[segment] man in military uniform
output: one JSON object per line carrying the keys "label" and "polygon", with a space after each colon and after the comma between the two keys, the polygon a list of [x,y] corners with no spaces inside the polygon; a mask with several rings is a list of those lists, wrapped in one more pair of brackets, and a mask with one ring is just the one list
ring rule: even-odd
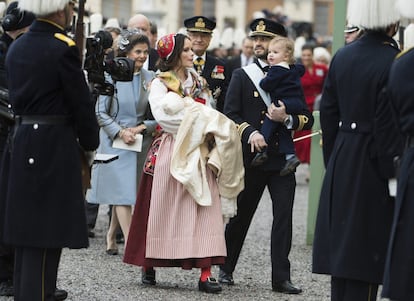
{"label": "man in military uniform", "polygon": [[[254,41],[254,48],[255,58],[254,63],[234,71],[229,86],[224,107],[224,113],[237,123],[242,142],[245,171],[245,188],[238,197],[237,204],[237,214],[226,226],[225,234],[227,249],[227,257],[224,265],[220,267],[219,281],[224,284],[234,285],[233,275],[248,229],[262,195],[267,185],[272,201],[274,219],[271,234],[272,290],[279,292],[298,295],[302,291],[291,283],[289,254],[291,248],[292,234],[292,214],[296,183],[294,172],[285,176],[280,176],[280,171],[285,163],[285,156],[278,151],[278,137],[276,132],[272,138],[268,146],[259,131],[266,113],[274,121],[282,123],[289,129],[295,130],[310,129],[313,124],[313,117],[306,107],[299,115],[288,115],[282,101],[279,108],[271,104],[270,97],[260,88],[259,83],[264,76],[267,65],[267,59],[268,45],[271,39],[277,36],[287,36],[285,28],[277,22],[262,18],[253,20],[250,25],[251,31],[250,35]],[[250,163],[255,155],[254,151],[261,151],[266,145],[269,155],[269,159],[264,165],[257,167],[252,167]]]}
{"label": "man in military uniform", "polygon": [[[411,82],[414,77],[414,48],[406,44],[405,51],[398,55],[391,66],[387,88],[388,93],[395,116],[394,120],[405,142],[405,148],[402,155],[398,174],[398,187],[396,193],[394,216],[388,248],[382,288],[382,297],[395,301],[399,301],[414,300],[414,287],[411,283],[414,275],[414,238],[413,234],[414,222],[414,186],[412,182],[414,173],[414,87]],[[398,10],[402,16],[410,19],[414,19],[414,2],[411,0],[401,0],[397,2]],[[388,140],[392,143],[394,134],[387,136]]]}
{"label": "man in military uniform", "polygon": [[99,127],[96,120],[93,102],[82,70],[79,51],[74,41],[67,37],[64,30],[71,23],[75,2],[67,0],[19,0],[19,6],[21,10],[31,11],[39,17],[34,21],[29,30],[10,46],[6,59],[6,71],[8,76],[9,100],[16,115],[15,124],[7,144],[0,171],[0,241],[15,248],[14,293],[16,300],[55,300],[56,280],[62,247],[83,248],[88,246],[88,242],[81,174],[81,152],[95,150],[99,144]]}
{"label": "man in military uniform", "polygon": [[[8,49],[14,40],[27,31],[30,25],[35,18],[34,14],[26,11],[21,12],[16,1],[10,3],[6,10],[6,15],[4,16],[2,21],[3,33],[0,39],[0,87],[2,90],[2,95],[7,96],[8,87],[7,83],[5,67],[5,60]],[[14,258],[14,251],[12,247],[0,244],[0,296],[13,296],[13,280]],[[0,162],[2,157],[7,138],[10,121],[5,118],[0,116]],[[0,101],[2,102],[3,109],[7,111],[7,107],[8,100],[0,97]]]}
{"label": "man in military uniform", "polygon": [[192,49],[194,53],[194,68],[200,75],[206,79],[213,96],[216,101],[216,109],[221,112],[223,111],[224,101],[228,85],[228,81],[225,75],[225,62],[217,58],[206,53],[207,49],[209,46],[212,36],[213,30],[216,26],[216,23],[211,19],[201,16],[196,16],[184,20],[184,25],[192,42]]}
{"label": "man in military uniform", "polygon": [[337,51],[331,63],[320,103],[320,117],[323,136],[323,153],[326,170],[320,195],[313,248],[313,261],[312,272],[331,276],[331,301],[363,300],[372,301],[377,300],[378,285],[382,283],[385,261],[394,208],[394,199],[389,193],[388,178],[392,178],[395,173],[393,166],[394,158],[399,152],[398,139],[391,143],[385,141],[398,137],[398,131],[384,130],[385,124],[382,120],[389,121],[393,119],[393,114],[387,99],[381,93],[387,82],[391,64],[399,51],[397,43],[392,37],[398,32],[399,14],[396,10],[394,1],[371,0],[349,0],[348,5],[348,22],[364,26],[365,32],[363,36]]}

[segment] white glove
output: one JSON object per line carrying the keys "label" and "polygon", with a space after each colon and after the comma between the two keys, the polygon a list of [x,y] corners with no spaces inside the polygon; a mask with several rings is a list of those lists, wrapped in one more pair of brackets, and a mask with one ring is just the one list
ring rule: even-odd
{"label": "white glove", "polygon": [[238,199],[234,198],[229,199],[222,196],[221,197],[221,203],[223,220],[224,224],[227,224],[230,218],[234,217],[237,213],[237,200]]}

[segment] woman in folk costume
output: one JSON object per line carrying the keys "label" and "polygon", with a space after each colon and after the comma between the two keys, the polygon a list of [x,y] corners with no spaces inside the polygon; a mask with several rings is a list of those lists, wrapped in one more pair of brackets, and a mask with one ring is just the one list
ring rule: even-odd
{"label": "woman in folk costume", "polygon": [[128,241],[125,252],[124,262],[143,267],[142,283],[156,285],[154,267],[180,267],[184,269],[201,268],[201,274],[198,284],[199,290],[208,293],[217,293],[221,291],[221,286],[211,275],[211,266],[225,263],[226,250],[223,227],[223,217],[227,219],[236,213],[236,197],[244,187],[243,177],[244,173],[240,141],[235,124],[228,118],[211,107],[213,100],[204,79],[193,70],[193,53],[190,39],[184,34],[171,34],[161,38],[156,46],[160,56],[158,77],[152,82],[149,99],[152,112],[162,129],[162,133],[154,142],[148,154],[148,162],[145,166],[139,189]]}
{"label": "woman in folk costume", "polygon": [[388,180],[394,176],[393,159],[400,152],[398,139],[393,143],[383,142],[390,137],[399,138],[396,129],[384,129],[385,122],[381,119],[386,116],[386,121],[392,120],[392,113],[388,108],[389,102],[383,94],[383,89],[386,85],[390,68],[394,59],[399,52],[398,46],[393,37],[398,30],[399,14],[395,8],[395,1],[371,0],[349,0],[348,5],[348,19],[350,23],[362,25],[365,29],[365,34],[357,40],[338,50],[331,63],[320,103],[320,116],[323,135],[323,152],[326,170],[321,192],[315,231],[313,250],[313,273],[331,275],[331,301],[376,301],[378,287],[382,282],[393,214],[394,200],[389,191]]}
{"label": "woman in folk costume", "polygon": [[[382,295],[387,298],[398,301],[409,301],[414,300],[414,287],[412,283],[414,276],[414,238],[413,234],[414,224],[414,189],[413,180],[414,148],[414,86],[411,84],[414,77],[414,48],[410,48],[399,55],[394,62],[391,68],[389,80],[387,88],[392,105],[396,112],[396,119],[398,123],[398,127],[406,143],[398,176],[398,185],[394,213],[394,217],[384,276]],[[404,17],[410,18],[414,18],[414,2],[411,0],[397,0],[399,10]]]}

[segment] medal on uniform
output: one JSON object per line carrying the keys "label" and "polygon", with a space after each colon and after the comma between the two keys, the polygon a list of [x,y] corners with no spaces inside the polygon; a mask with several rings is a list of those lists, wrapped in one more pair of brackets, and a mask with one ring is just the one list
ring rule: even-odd
{"label": "medal on uniform", "polygon": [[218,79],[220,79],[224,80],[225,79],[224,72],[224,67],[220,65],[216,65],[213,70],[211,74],[211,78]]}

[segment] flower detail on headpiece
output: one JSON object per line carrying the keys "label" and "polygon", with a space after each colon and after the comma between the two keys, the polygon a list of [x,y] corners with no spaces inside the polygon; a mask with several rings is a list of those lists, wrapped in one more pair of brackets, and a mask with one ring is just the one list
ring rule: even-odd
{"label": "flower detail on headpiece", "polygon": [[130,41],[130,37],[137,34],[143,34],[143,31],[139,29],[133,28],[135,29],[127,29],[122,31],[118,40],[118,48],[121,50],[125,50],[128,45],[129,45]]}
{"label": "flower detail on headpiece", "polygon": [[175,45],[175,34],[170,34],[162,37],[161,37],[157,43],[157,51],[160,57],[161,58],[167,60],[171,55],[174,49]]}

